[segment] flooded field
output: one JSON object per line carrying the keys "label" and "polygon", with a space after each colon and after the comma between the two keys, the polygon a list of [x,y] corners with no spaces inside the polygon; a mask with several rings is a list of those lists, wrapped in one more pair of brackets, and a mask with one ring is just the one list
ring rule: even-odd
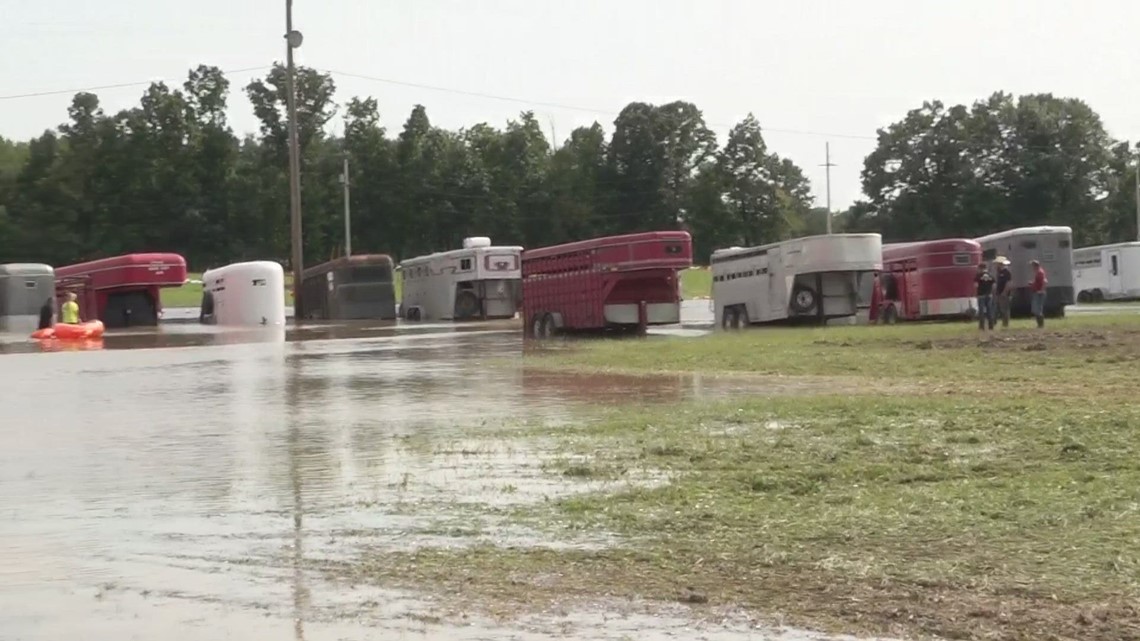
{"label": "flooded field", "polygon": [[[496,521],[486,506],[506,506],[598,487],[593,483],[544,474],[544,445],[466,439],[471,430],[498,430],[519,422],[574,420],[576,407],[640,397],[669,400],[735,391],[692,375],[653,379],[583,379],[523,370],[518,323],[459,326],[331,326],[263,332],[229,332],[187,324],[109,333],[99,345],[46,355],[40,344],[9,335],[0,345],[0,384],[4,398],[0,438],[0,635],[5,641],[272,638],[321,639],[770,638],[729,612],[716,623],[692,623],[683,613],[624,605],[611,611],[603,604],[589,614],[564,612],[509,622],[438,616],[432,595],[380,591],[321,580],[320,563],[352,558],[360,549],[392,549],[477,542],[536,544],[534,534]],[[582,540],[573,545],[605,545],[605,541]],[[816,637],[786,633],[784,639]]]}

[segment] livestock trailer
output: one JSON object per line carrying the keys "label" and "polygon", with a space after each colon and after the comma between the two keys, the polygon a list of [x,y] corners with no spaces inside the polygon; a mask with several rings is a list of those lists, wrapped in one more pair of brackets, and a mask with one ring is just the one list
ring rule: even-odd
{"label": "livestock trailer", "polygon": [[187,275],[186,263],[181,255],[170,253],[137,253],[55,268],[56,289],[59,294],[71,291],[77,294],[83,317],[88,319],[99,318],[106,327],[147,326],[157,325],[161,309],[160,289],[168,287],[180,287],[185,283]]}
{"label": "livestock trailer", "polygon": [[1107,300],[1127,300],[1140,298],[1140,242],[1128,242],[1081,248],[1073,250],[1073,284],[1077,302],[1099,302]]}
{"label": "livestock trailer", "polygon": [[199,322],[221,326],[265,326],[284,327],[286,318],[285,305],[284,270],[280,264],[272,261],[252,261],[232,264],[206,271],[202,276],[203,294]]}
{"label": "livestock trailer", "polygon": [[520,303],[520,257],[522,246],[494,246],[488,237],[470,237],[463,240],[463,248],[420,256],[401,261],[399,268],[402,280],[400,314],[407,320],[441,320],[510,319],[517,314]]}
{"label": "livestock trailer", "polygon": [[1031,292],[1030,285],[1034,277],[1029,261],[1038,260],[1046,272],[1048,281],[1046,293],[1045,314],[1049,316],[1064,316],[1065,307],[1074,303],[1072,234],[1071,228],[1062,226],[1040,226],[1011,229],[975,239],[981,246],[983,261],[990,262],[1002,255],[1009,259],[1012,277],[1010,305],[1011,317],[1031,317]]}
{"label": "livestock trailer", "polygon": [[882,271],[879,280],[881,291],[880,309],[876,310],[879,322],[888,324],[901,320],[972,318],[976,313],[976,289],[974,279],[977,273],[977,266],[982,260],[981,245],[972,239],[940,239],[883,245]]}
{"label": "livestock trailer", "polygon": [[305,317],[311,319],[336,320],[363,320],[367,319],[392,320],[396,318],[396,308],[393,261],[390,256],[377,254],[342,257],[304,270],[302,291]]}
{"label": "livestock trailer", "polygon": [[522,302],[524,313],[524,332],[529,337],[546,338],[557,332],[603,330],[643,330],[649,325],[675,324],[680,322],[681,297],[678,271],[692,265],[691,237],[686,231],[658,231],[606,237],[529,250],[522,252]]}
{"label": "livestock trailer", "polygon": [[737,329],[750,324],[778,322],[824,324],[833,319],[855,318],[860,310],[870,308],[875,276],[882,268],[883,253],[880,234],[834,234],[804,237],[755,247],[735,247],[715,250],[711,256],[712,288],[716,325],[723,329]]}
{"label": "livestock trailer", "polygon": [[0,332],[31,332],[37,328],[41,309],[46,305],[51,306],[53,318],[56,310],[55,297],[55,277],[53,268],[47,264],[24,263],[0,264]]}

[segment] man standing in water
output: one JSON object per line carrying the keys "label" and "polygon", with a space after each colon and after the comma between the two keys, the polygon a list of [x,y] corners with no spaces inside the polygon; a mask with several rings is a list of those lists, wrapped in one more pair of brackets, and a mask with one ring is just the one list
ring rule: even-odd
{"label": "man standing in water", "polygon": [[994,317],[993,298],[994,279],[987,268],[986,264],[983,262],[978,264],[977,274],[975,276],[979,329],[983,331],[987,329],[993,330],[995,321]]}
{"label": "man standing in water", "polygon": [[1004,257],[1000,256],[994,262],[997,268],[997,272],[995,288],[995,295],[996,311],[997,315],[1000,319],[1003,328],[1008,328],[1010,320],[1010,303],[1011,291],[1010,284],[1012,280],[1012,274],[1009,268],[1010,261]]}
{"label": "man standing in water", "polygon": [[1032,260],[1030,263],[1034,274],[1033,279],[1030,285],[1032,299],[1031,300],[1031,308],[1037,324],[1038,329],[1044,327],[1044,311],[1046,299],[1047,277],[1043,268],[1038,260]]}
{"label": "man standing in water", "polygon": [[68,292],[66,296],[67,300],[61,307],[61,319],[63,323],[72,324],[78,324],[80,321],[79,306],[76,301],[78,296],[73,292]]}

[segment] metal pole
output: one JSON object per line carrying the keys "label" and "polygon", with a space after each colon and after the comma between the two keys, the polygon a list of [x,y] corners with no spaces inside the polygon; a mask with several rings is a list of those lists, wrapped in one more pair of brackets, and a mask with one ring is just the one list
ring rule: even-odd
{"label": "metal pole", "polygon": [[289,132],[290,206],[291,212],[291,257],[293,276],[294,316],[295,322],[299,322],[303,317],[302,288],[303,257],[301,195],[300,180],[300,157],[296,113],[295,75],[293,49],[299,44],[299,38],[294,40],[292,13],[293,0],[286,0],[287,56],[287,105]]}
{"label": "metal pole", "polygon": [[351,232],[350,195],[349,166],[348,155],[346,153],[343,160],[343,172],[342,177],[344,196],[344,216],[345,238],[345,256],[351,256]]}
{"label": "metal pole", "polygon": [[1137,223],[1138,227],[1137,232],[1137,240],[1140,240],[1140,154],[1138,154],[1136,168],[1136,203]]}
{"label": "metal pole", "polygon": [[826,232],[828,235],[832,234],[832,212],[831,203],[830,180],[830,168],[836,165],[831,163],[830,159],[829,142],[825,143],[825,162],[823,166],[826,168]]}

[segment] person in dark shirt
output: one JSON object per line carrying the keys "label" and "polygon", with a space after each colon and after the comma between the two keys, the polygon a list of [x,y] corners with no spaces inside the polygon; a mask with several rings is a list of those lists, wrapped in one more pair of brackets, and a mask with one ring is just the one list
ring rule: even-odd
{"label": "person in dark shirt", "polygon": [[1010,261],[1004,257],[998,257],[994,262],[996,267],[995,298],[994,296],[996,316],[1001,319],[1002,327],[1008,329],[1010,320],[1010,309],[1012,289],[1010,285],[1012,278],[1012,274],[1009,268]]}
{"label": "person in dark shirt", "polygon": [[994,278],[989,272],[985,263],[979,263],[975,278],[978,309],[978,321],[980,330],[993,329],[995,324],[993,300]]}
{"label": "person in dark shirt", "polygon": [[38,329],[45,329],[53,326],[54,308],[54,300],[50,298],[40,307],[39,316]]}

